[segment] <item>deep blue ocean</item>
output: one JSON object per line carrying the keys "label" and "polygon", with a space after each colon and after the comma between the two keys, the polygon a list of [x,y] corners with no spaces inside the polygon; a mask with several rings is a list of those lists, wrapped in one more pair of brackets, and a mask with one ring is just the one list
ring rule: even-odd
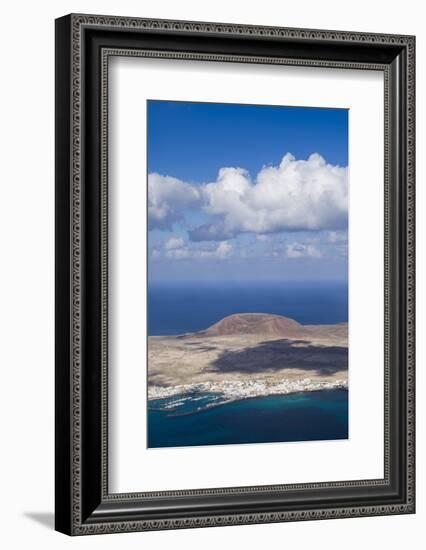
{"label": "deep blue ocean", "polygon": [[228,315],[236,313],[267,313],[281,315],[292,318],[303,324],[333,324],[348,321],[348,288],[346,283],[299,284],[267,283],[235,283],[210,285],[197,282],[176,284],[157,283],[148,285],[148,335],[172,335],[203,330]]}
{"label": "deep blue ocean", "polygon": [[166,447],[278,442],[348,439],[348,390],[339,389],[310,392],[280,396],[272,396],[247,399],[205,409],[195,414],[173,411],[155,410],[156,401],[149,402],[152,409],[148,411],[148,448]]}
{"label": "deep blue ocean", "polygon": [[[346,439],[348,435],[348,391],[339,389],[286,395],[259,397],[221,404],[213,403],[222,397],[211,394],[199,394],[181,399],[177,395],[167,399],[149,401],[148,414],[148,447],[165,447],[299,441]],[[324,283],[315,285],[266,283],[262,284],[197,284],[150,284],[148,291],[148,335],[172,335],[203,330],[228,315],[236,313],[269,313],[290,317],[303,324],[332,324],[348,321],[348,294],[347,283]]]}

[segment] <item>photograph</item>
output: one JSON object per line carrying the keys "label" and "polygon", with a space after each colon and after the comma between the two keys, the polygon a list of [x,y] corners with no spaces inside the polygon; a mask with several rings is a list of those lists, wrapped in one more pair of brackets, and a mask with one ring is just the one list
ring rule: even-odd
{"label": "photograph", "polygon": [[[415,276],[416,28],[403,13],[384,21],[381,8],[369,6],[369,28],[364,9],[342,14],[313,5],[296,19],[251,12],[248,22],[197,17],[179,7],[179,20],[165,8],[154,17],[73,13],[55,18],[55,350],[55,431],[48,425],[55,448],[55,531],[72,536],[123,534],[123,545],[131,532],[165,531],[198,532],[203,528],[242,526],[300,522],[283,528],[294,534],[293,547],[310,525],[330,519],[331,539],[360,547],[349,518],[364,518],[387,547],[404,544],[397,538],[413,520],[401,516],[416,514],[415,389]],[[35,201],[22,201],[22,186],[8,185],[18,193],[24,215],[12,215],[18,234],[40,237],[38,231],[22,232],[22,223]],[[12,184],[22,167],[35,167],[33,160],[12,163]],[[24,86],[28,83],[28,71],[10,71]],[[22,324],[29,312],[25,299],[25,315],[8,316]],[[30,382],[24,386],[41,403],[39,393]],[[41,194],[30,173],[31,194]],[[31,125],[50,134],[53,125]],[[30,139],[32,150],[47,140]],[[14,349],[35,350],[31,341]],[[31,359],[27,371],[40,378]],[[44,463],[50,476],[53,468],[52,457]],[[26,519],[37,512],[25,504]],[[319,530],[309,540],[310,547],[318,541]],[[42,269],[44,285],[53,286]],[[381,538],[379,523],[388,535]]]}
{"label": "photograph", "polygon": [[348,275],[349,165],[348,158],[349,110],[330,107],[240,104],[148,99],[147,104],[147,202],[148,215],[147,302],[148,351],[147,372],[147,448],[340,440],[348,440]]}

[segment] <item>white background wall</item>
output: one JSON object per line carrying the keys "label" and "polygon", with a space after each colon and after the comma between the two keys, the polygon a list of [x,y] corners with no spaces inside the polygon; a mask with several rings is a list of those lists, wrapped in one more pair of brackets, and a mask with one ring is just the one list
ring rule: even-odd
{"label": "white background wall", "polygon": [[[426,444],[426,377],[423,369],[425,360],[425,253],[425,164],[421,152],[426,148],[425,135],[426,34],[421,2],[373,1],[298,0],[294,3],[263,0],[259,2],[219,0],[208,2],[192,0],[160,0],[140,2],[105,0],[34,2],[15,2],[3,4],[0,38],[2,59],[0,67],[1,82],[0,123],[1,156],[0,233],[1,244],[0,295],[1,372],[0,395],[0,544],[7,549],[32,547],[37,548],[129,548],[150,547],[179,549],[212,548],[229,548],[233,545],[255,548],[269,546],[296,548],[357,549],[361,546],[395,549],[414,544],[414,549],[421,546],[426,518],[426,474],[424,469]],[[100,13],[123,15],[363,31],[417,34],[417,139],[419,160],[417,173],[418,243],[418,446],[418,511],[416,515],[312,522],[89,537],[72,539],[53,531],[53,448],[54,238],[53,162],[54,138],[54,18],[70,12]]]}

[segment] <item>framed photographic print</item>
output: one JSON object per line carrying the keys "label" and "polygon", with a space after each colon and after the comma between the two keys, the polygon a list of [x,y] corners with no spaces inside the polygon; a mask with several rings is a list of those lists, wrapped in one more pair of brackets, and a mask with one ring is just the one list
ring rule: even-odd
{"label": "framed photographic print", "polygon": [[414,452],[414,37],[406,36],[70,14],[56,21],[56,530],[72,535],[413,513],[415,509]]}

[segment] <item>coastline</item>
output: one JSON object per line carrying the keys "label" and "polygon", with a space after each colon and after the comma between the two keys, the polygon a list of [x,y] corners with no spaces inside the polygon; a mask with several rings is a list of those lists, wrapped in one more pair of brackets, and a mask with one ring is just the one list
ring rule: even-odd
{"label": "coastline", "polygon": [[148,406],[151,411],[169,412],[173,415],[193,414],[238,401],[274,396],[279,397],[293,394],[319,392],[329,390],[348,390],[348,360],[347,323],[329,325],[303,325],[292,319],[277,315],[252,313],[230,315],[204,330],[172,336],[148,336]]}
{"label": "coastline", "polygon": [[173,407],[173,406],[167,408],[155,407],[150,407],[148,401],[148,411],[163,413],[173,413],[173,416],[190,416],[209,411],[209,410],[227,406],[228,405],[240,402],[247,402],[258,399],[262,399],[271,397],[286,397],[291,395],[293,396],[299,394],[310,394],[326,392],[332,392],[338,390],[348,391],[348,387],[334,387],[319,389],[314,389],[306,391],[296,391],[286,394],[280,393],[273,393],[265,395],[259,395],[247,397],[238,397],[222,401],[215,403],[213,402],[192,411],[180,412],[176,413],[180,406]]}
{"label": "coastline", "polygon": [[[149,388],[148,395],[148,409],[153,411],[172,412],[176,411],[182,403],[178,401],[175,405],[171,404],[167,407],[150,407],[149,402],[181,397],[183,399],[189,399],[192,395],[201,396],[214,395],[219,397],[217,402],[210,402],[192,411],[181,413],[181,415],[191,415],[213,408],[240,401],[275,396],[283,396],[301,393],[307,393],[341,389],[348,390],[348,384],[347,379],[320,382],[307,378],[294,382],[285,381],[280,384],[262,384],[263,392],[259,386],[266,381],[236,382],[204,383],[181,385],[163,388],[156,386]],[[245,386],[251,386],[251,391],[241,391]]]}

